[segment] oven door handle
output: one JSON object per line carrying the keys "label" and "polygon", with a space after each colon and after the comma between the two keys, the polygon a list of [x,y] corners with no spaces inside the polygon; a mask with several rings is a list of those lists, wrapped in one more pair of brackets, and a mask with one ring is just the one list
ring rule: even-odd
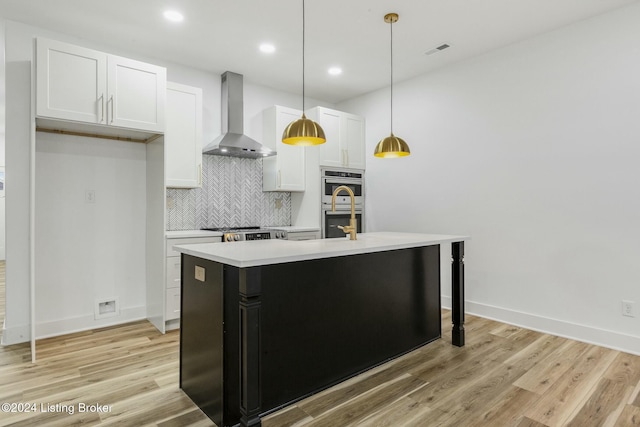
{"label": "oven door handle", "polygon": [[362,185],[363,181],[359,179],[352,179],[344,178],[346,179],[341,179],[337,180],[333,179],[325,179],[324,182],[326,184],[347,185],[351,184],[352,185]]}
{"label": "oven door handle", "polygon": [[[329,209],[325,209],[324,212],[325,215],[341,215],[348,214],[352,213],[350,207],[340,207],[336,206],[336,211],[333,211]],[[360,209],[356,209],[355,212],[356,215],[360,215],[362,214],[362,210]]]}

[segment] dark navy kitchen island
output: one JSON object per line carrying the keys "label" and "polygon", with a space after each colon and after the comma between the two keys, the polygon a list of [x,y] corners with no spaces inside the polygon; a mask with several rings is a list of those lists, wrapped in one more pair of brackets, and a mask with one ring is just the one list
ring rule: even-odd
{"label": "dark navy kitchen island", "polygon": [[219,426],[258,426],[262,415],[274,411],[432,341],[440,337],[440,244],[452,242],[454,345],[464,345],[463,242],[467,237],[395,233],[367,233],[358,235],[359,240],[331,239],[312,241],[272,241],[187,245],[176,248],[182,252],[182,277],[180,387]]}

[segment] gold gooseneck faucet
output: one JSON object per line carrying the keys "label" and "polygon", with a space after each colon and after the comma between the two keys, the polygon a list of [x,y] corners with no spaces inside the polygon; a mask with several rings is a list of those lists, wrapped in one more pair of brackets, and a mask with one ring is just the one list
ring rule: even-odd
{"label": "gold gooseneck faucet", "polygon": [[355,216],[355,196],[352,190],[348,186],[342,185],[334,190],[332,197],[332,212],[335,212],[335,207],[336,197],[338,193],[344,190],[349,194],[351,201],[351,216],[349,226],[338,226],[338,228],[342,230],[350,236],[350,240],[357,240],[356,235],[357,228],[357,224]]}

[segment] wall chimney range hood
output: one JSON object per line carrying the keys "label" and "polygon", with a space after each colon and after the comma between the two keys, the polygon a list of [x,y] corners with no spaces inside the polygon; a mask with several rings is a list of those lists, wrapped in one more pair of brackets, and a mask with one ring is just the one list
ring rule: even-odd
{"label": "wall chimney range hood", "polygon": [[244,135],[243,114],[243,75],[227,71],[221,75],[221,87],[222,101],[221,105],[222,125],[222,134],[217,138],[203,148],[203,154],[248,158],[256,159],[276,155],[276,152],[264,146],[250,137]]}

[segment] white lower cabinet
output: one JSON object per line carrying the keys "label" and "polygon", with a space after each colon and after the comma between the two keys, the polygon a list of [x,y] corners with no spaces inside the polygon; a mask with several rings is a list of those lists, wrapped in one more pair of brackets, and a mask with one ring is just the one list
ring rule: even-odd
{"label": "white lower cabinet", "polygon": [[180,287],[177,288],[167,289],[166,294],[166,310],[165,317],[166,321],[178,319],[180,318],[180,301],[181,291]]}
{"label": "white lower cabinet", "polygon": [[180,317],[181,265],[181,260],[180,253],[174,250],[172,246],[184,244],[211,243],[215,243],[223,241],[221,237],[190,237],[186,238],[166,238],[166,270],[165,279],[166,288],[165,311],[165,322],[171,322],[167,329],[171,329],[179,326],[177,321]]}
{"label": "white lower cabinet", "polygon": [[180,273],[181,267],[181,256],[171,256],[166,258],[166,293],[165,316],[165,321],[179,319],[180,315],[180,293],[181,277]]}

